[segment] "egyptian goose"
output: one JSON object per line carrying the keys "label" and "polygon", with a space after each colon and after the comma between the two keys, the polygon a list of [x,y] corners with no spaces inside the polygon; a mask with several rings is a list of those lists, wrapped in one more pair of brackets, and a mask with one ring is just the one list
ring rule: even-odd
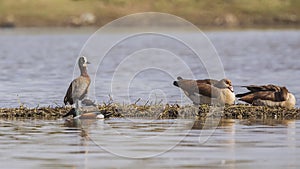
{"label": "egyptian goose", "polygon": [[178,81],[174,81],[173,84],[174,85],[182,89],[187,97],[196,105],[201,104],[226,104],[231,105],[235,103],[235,96],[231,82],[229,79],[223,79],[219,81],[217,80],[210,79],[198,80],[194,80],[184,79],[180,77],[177,78]]}
{"label": "egyptian goose", "polygon": [[287,88],[283,86],[283,87],[269,84],[271,85],[256,86],[258,85],[243,86],[241,87],[245,87],[250,91],[245,93],[239,94],[237,94],[236,97],[239,97],[239,100],[246,102],[250,104],[264,106],[276,106],[290,108],[294,108],[296,103],[296,101],[295,96],[291,93],[289,92]]}
{"label": "egyptian goose", "polygon": [[79,68],[81,73],[80,76],[73,80],[69,86],[69,87],[64,98],[64,103],[66,106],[69,102],[70,105],[73,105],[75,102],[76,104],[76,108],[79,108],[79,101],[85,98],[88,92],[88,90],[90,83],[90,78],[87,72],[87,64],[89,64],[86,57],[83,56],[79,58],[78,62]]}

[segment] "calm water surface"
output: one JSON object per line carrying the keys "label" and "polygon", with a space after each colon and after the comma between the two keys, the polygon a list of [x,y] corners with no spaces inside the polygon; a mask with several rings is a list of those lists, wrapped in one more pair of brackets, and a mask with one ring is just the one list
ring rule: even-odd
{"label": "calm water surface", "polygon": [[[71,80],[79,74],[76,59],[92,32],[55,31],[23,30],[16,30],[0,30],[0,63],[1,71],[0,82],[1,107],[17,107],[20,101],[29,107],[55,105],[62,105],[65,92]],[[232,80],[236,93],[241,91],[240,85],[259,84],[276,84],[286,86],[299,100],[300,96],[299,78],[300,70],[300,30],[275,30],[263,31],[235,31],[205,32],[215,47],[223,64],[226,77]],[[114,87],[114,100],[118,102],[124,102],[129,96],[131,103],[141,97],[141,105],[148,100],[160,101],[162,99],[164,103],[173,103],[180,100],[182,92],[177,88],[173,87],[172,82],[177,76],[184,76],[184,69],[178,66],[173,58],[165,53],[153,52],[153,60],[133,59],[126,63],[119,75]],[[97,53],[92,51],[85,53],[94,64],[89,65],[89,73],[94,76],[90,96],[100,103],[108,101],[111,94],[111,79],[124,59],[124,57],[141,48],[152,48],[157,47],[169,50],[181,57],[194,73],[195,78],[208,78],[206,68],[196,59],[190,51],[166,39],[150,35],[136,38],[117,45],[108,55],[101,66],[97,68]],[[125,83],[133,68],[142,65],[148,66],[150,61],[154,66],[163,63],[166,70],[148,69],[137,74],[129,84]],[[194,38],[197,34],[192,32],[180,33],[188,39]],[[114,35],[110,34],[103,37],[108,41],[115,36]],[[94,44],[95,51],[102,44]]]}
{"label": "calm water surface", "polygon": [[[300,164],[299,160],[300,136],[300,121],[271,121],[256,121],[222,120],[220,125],[208,139],[205,143],[200,143],[199,138],[202,131],[198,123],[191,131],[179,125],[173,126],[175,120],[166,120],[162,121],[156,120],[150,122],[146,120],[128,119],[111,119],[109,120],[81,121],[66,123],[62,120],[51,121],[43,120],[36,120],[0,121],[1,149],[1,156],[0,158],[1,168],[295,168],[299,168]],[[182,120],[179,124],[186,124],[187,120]],[[172,127],[174,131],[165,131]],[[131,158],[144,156],[148,158]],[[150,144],[147,139],[153,139]]]}
{"label": "calm water surface", "polygon": [[[299,168],[300,128],[300,120],[281,121],[277,120],[253,121],[223,120],[217,129],[201,130],[201,122],[193,126],[193,121],[187,120],[155,120],[151,121],[143,119],[115,119],[91,121],[76,121],[67,123],[62,119],[53,121],[43,120],[2,120],[0,122],[1,143],[0,148],[0,160],[1,168]],[[42,30],[29,30],[11,29],[9,30],[0,30],[0,65],[1,69],[0,84],[0,107],[16,107],[22,103],[30,107],[54,105],[62,105],[63,97],[68,86],[73,77],[78,75],[76,59],[82,47],[92,32],[88,31]],[[236,93],[242,91],[239,85],[256,84],[266,84],[270,83],[287,86],[289,90],[295,94],[296,98],[300,98],[299,78],[300,70],[300,30],[250,30],[248,31],[231,31],[205,32],[217,50],[223,65],[226,76],[233,81]],[[122,91],[113,96],[116,101],[121,102],[128,98],[132,101],[141,98],[139,103],[143,104],[148,100],[155,102],[160,100],[164,103],[171,103],[178,102],[182,93],[171,84],[174,78],[182,73],[180,67],[158,52],[159,60],[153,60],[153,63],[165,63],[168,72],[153,69],[138,73],[129,88],[129,97],[127,91]],[[172,49],[185,59],[198,78],[206,78],[207,74],[201,63],[186,59],[192,55],[189,51],[175,47],[165,41],[158,41],[155,36],[141,37],[138,44],[129,41],[126,45],[120,43],[117,49],[112,52],[98,72],[93,66],[89,66],[89,72],[96,75],[95,84],[95,99],[100,103],[109,101],[110,78],[122,57],[127,54],[133,49],[137,49],[144,45],[151,47],[152,44],[163,45],[168,49]],[[126,78],[132,67],[145,64],[139,60],[134,60],[128,63],[128,71],[123,71],[121,75]],[[206,131],[213,131],[213,135],[207,138],[205,143],[199,141],[199,136]],[[196,35],[192,32],[184,32],[184,36],[191,39]],[[125,86],[121,80],[115,88],[119,89]],[[171,76],[169,72],[178,72]],[[92,61],[95,56],[88,56]],[[141,159],[131,157],[146,157]]]}

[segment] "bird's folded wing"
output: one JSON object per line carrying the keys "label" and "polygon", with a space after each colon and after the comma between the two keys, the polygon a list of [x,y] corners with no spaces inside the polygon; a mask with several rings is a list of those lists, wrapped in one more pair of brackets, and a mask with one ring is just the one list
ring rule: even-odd
{"label": "bird's folded wing", "polygon": [[241,87],[245,87],[252,92],[267,91],[273,91],[277,92],[280,91],[280,87],[279,86],[271,85],[266,85],[260,86],[254,85],[250,85],[248,86],[243,86]]}
{"label": "bird's folded wing", "polygon": [[214,85],[218,83],[219,81],[218,80],[210,79],[204,79],[202,80],[196,80],[197,84],[207,84]]}
{"label": "bird's folded wing", "polygon": [[68,88],[68,89],[64,98],[64,102],[66,105],[68,101],[71,105],[74,103],[74,102],[72,98],[72,83],[71,83]]}
{"label": "bird's folded wing", "polygon": [[208,97],[217,98],[219,95],[219,89],[209,84],[214,82],[212,80],[211,82],[208,78],[207,80],[196,80],[198,81],[192,80],[179,80],[178,83],[179,87],[190,95],[196,95],[198,94],[203,95]]}
{"label": "bird's folded wing", "polygon": [[199,94],[201,94],[201,95],[213,98],[217,98],[220,94],[219,90],[218,88],[208,84],[202,83],[198,83],[197,85]]}
{"label": "bird's folded wing", "polygon": [[261,100],[265,100],[276,101],[275,93],[271,91],[258,91],[260,92],[249,93],[249,94],[242,97],[241,98],[240,100],[247,101],[245,102],[251,103],[255,100],[259,99]]}

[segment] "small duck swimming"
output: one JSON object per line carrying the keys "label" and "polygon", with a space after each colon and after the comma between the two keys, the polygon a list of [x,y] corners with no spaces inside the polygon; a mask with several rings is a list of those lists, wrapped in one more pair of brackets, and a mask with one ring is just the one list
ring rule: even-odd
{"label": "small duck swimming", "polygon": [[294,108],[296,103],[296,100],[294,95],[288,91],[288,90],[284,85],[283,87],[270,84],[269,85],[265,85],[259,86],[255,85],[243,86],[241,86],[246,88],[250,91],[245,93],[235,95],[239,98],[239,100],[246,102],[250,104],[261,106],[271,106],[271,107],[275,106],[289,108]]}
{"label": "small duck swimming", "polygon": [[72,108],[68,113],[63,116],[63,118],[70,116],[72,116],[74,120],[75,119],[101,119],[108,118],[104,116],[101,112],[97,111],[82,113],[84,112],[80,112],[74,108]]}
{"label": "small duck swimming", "polygon": [[184,79],[182,77],[178,77],[177,80],[179,81],[174,81],[173,84],[174,85],[182,89],[187,97],[196,105],[201,104],[226,104],[231,105],[235,103],[235,96],[232,85],[231,81],[228,79],[217,80],[211,79],[196,80]]}

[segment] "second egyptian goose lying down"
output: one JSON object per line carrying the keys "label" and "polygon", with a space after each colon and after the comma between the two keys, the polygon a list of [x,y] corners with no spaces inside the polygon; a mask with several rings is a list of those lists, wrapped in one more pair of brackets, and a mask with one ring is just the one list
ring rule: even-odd
{"label": "second egyptian goose lying down", "polygon": [[245,87],[250,91],[242,94],[237,94],[236,97],[239,97],[239,100],[246,102],[250,104],[264,106],[274,106],[290,108],[294,108],[296,103],[296,100],[293,94],[289,92],[287,88],[274,85],[267,85],[259,86],[255,85],[252,85],[248,86],[242,86]]}
{"label": "second egyptian goose lying down", "polygon": [[211,79],[197,80],[183,79],[182,77],[178,77],[177,80],[179,81],[174,81],[173,84],[174,85],[182,89],[187,97],[191,100],[192,100],[194,104],[227,104],[231,105],[235,103],[235,96],[231,82],[229,79],[225,79],[219,80],[221,81]]}

